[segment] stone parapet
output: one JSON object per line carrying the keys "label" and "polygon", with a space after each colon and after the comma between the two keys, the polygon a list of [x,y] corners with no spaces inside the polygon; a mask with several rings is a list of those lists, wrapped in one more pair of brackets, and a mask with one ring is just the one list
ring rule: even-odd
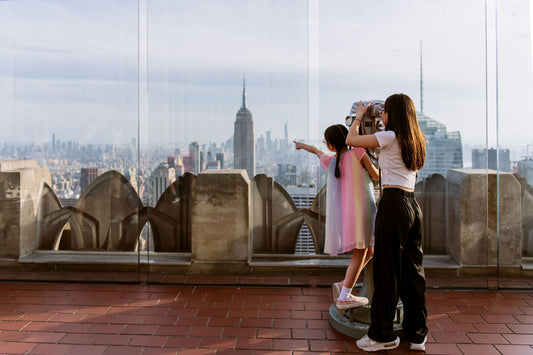
{"label": "stone parapet", "polygon": [[[104,173],[90,185],[74,206],[63,206],[51,188],[50,172],[33,161],[2,161],[0,166],[0,261],[36,269],[40,266],[56,264],[66,268],[69,260],[80,268],[100,267],[113,263],[117,256],[109,252],[123,252],[122,265],[142,265],[187,273],[267,272],[302,269],[335,272],[346,269],[349,259],[348,255],[333,257],[322,254],[325,217],[323,191],[318,194],[310,209],[298,209],[286,189],[262,173],[250,180],[244,170],[209,170],[195,176],[189,172],[169,187],[155,207],[143,206],[135,191],[120,173],[113,171]],[[469,170],[457,169],[449,171],[447,178],[433,177],[416,188],[430,232],[424,246],[427,256],[425,260],[426,268],[458,275],[468,272],[486,274],[496,269],[508,273],[530,268],[532,231],[530,211],[532,188],[515,175],[491,170]],[[317,254],[295,255],[295,248],[303,222],[309,227]],[[142,231],[149,222],[153,236],[143,239]],[[94,262],[81,262],[78,256],[86,252]],[[143,249],[143,240],[148,247]]]}

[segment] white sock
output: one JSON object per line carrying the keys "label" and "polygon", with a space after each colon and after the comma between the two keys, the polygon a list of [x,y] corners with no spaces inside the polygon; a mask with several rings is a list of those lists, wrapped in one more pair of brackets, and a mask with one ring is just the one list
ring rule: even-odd
{"label": "white sock", "polygon": [[349,299],[349,295],[351,294],[352,288],[348,288],[344,286],[342,288],[339,296],[338,299],[341,300],[345,301]]}

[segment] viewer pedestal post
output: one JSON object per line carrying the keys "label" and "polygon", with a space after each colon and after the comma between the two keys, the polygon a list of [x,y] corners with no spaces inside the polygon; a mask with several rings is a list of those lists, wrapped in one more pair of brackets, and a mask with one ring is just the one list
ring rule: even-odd
{"label": "viewer pedestal post", "polygon": [[[359,340],[367,333],[370,325],[370,316],[372,299],[374,290],[373,275],[373,261],[371,260],[363,270],[364,278],[363,284],[359,293],[358,296],[367,297],[369,300],[369,304],[365,306],[355,308],[344,311],[339,311],[333,303],[329,309],[329,320],[332,327],[341,333]],[[394,330],[400,330],[403,317],[403,306],[400,301],[397,306],[396,315],[394,322]]]}

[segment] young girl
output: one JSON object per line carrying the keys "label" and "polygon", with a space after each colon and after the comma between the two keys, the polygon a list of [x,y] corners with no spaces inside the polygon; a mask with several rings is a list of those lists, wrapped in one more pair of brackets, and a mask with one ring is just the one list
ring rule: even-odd
{"label": "young girl", "polygon": [[345,279],[341,282],[334,284],[334,297],[337,308],[346,309],[361,306],[368,303],[368,299],[364,297],[356,297],[350,294],[362,270],[372,257],[374,240],[373,229],[376,210],[372,183],[368,176],[377,181],[379,175],[377,170],[366,153],[366,149],[358,148],[349,150],[345,142],[349,130],[344,126],[339,124],[327,128],[324,135],[327,148],[336,155],[331,156],[313,146],[294,141],[297,150],[302,149],[314,154],[319,158],[322,168],[328,172],[327,176],[326,231],[324,252],[330,254],[340,254],[353,250],[353,254],[345,275]]}
{"label": "young girl", "polygon": [[[423,167],[425,159],[425,138],[418,125],[415,108],[411,99],[403,94],[396,94],[389,97],[385,102],[382,120],[386,127],[384,131],[369,135],[360,136],[358,132],[359,124],[357,120],[351,126],[346,143],[351,146],[370,148],[380,148],[379,163],[381,171],[383,192],[379,202],[375,225],[374,290],[371,309],[371,324],[367,334],[355,343],[359,348],[368,352],[395,349],[399,344],[399,338],[393,333],[393,322],[399,297],[403,303],[404,314],[402,326],[405,336],[411,341],[410,350],[424,351],[428,330],[426,325],[427,313],[425,301],[425,279],[423,266],[422,235],[423,227],[421,210],[415,198],[414,193],[417,171]],[[367,107],[362,102],[356,107],[357,117],[362,117]]]}

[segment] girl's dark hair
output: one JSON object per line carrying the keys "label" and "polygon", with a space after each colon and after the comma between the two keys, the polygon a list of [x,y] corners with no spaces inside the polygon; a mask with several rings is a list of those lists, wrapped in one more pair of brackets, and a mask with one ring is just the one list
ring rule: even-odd
{"label": "girl's dark hair", "polygon": [[345,141],[348,134],[348,130],[345,125],[338,124],[330,126],[326,129],[324,135],[326,143],[333,145],[335,147],[336,153],[335,177],[338,178],[340,177],[340,172],[339,165],[341,152],[344,148],[348,149]]}
{"label": "girl's dark hair", "polygon": [[424,165],[426,153],[425,142],[427,140],[419,128],[415,107],[413,102],[406,94],[395,94],[388,97],[385,102],[384,110],[388,115],[388,121],[386,125],[386,130],[395,132],[401,151],[403,161],[408,170],[415,171],[420,170]]}

